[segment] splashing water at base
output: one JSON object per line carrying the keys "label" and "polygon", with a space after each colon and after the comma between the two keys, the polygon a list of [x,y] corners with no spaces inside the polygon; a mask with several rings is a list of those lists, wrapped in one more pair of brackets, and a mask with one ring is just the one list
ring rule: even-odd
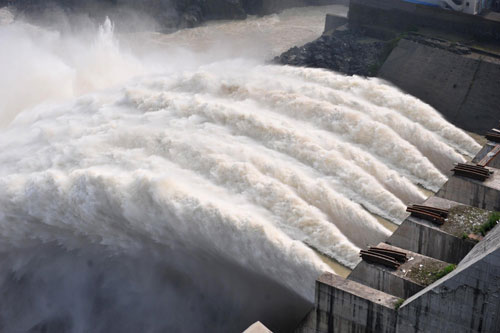
{"label": "splashing water at base", "polygon": [[[15,47],[24,45],[22,57],[41,55],[35,60],[47,66],[30,67],[40,80],[16,83],[10,89],[18,94],[5,99],[12,104],[1,104],[5,119],[15,118],[0,134],[0,288],[5,297],[0,308],[0,331],[21,331],[49,329],[78,332],[195,331],[237,331],[260,319],[277,331],[290,331],[306,312],[313,297],[315,278],[322,272],[332,270],[315,251],[351,268],[358,262],[359,248],[383,241],[390,233],[373,214],[399,224],[406,216],[405,204],[424,200],[419,185],[435,190],[446,180],[442,166],[464,161],[462,154],[473,155],[480,146],[427,105],[378,80],[350,77],[322,70],[263,65],[254,60],[228,59],[178,66],[171,57],[153,62],[121,50],[113,35],[111,22],[104,24],[90,48],[67,39],[61,48],[54,47],[63,37],[33,26],[16,25],[0,28],[0,40],[16,40]],[[47,89],[31,99],[22,100],[20,86],[31,92],[35,86],[46,85]],[[32,34],[46,38],[35,47]],[[25,70],[13,67],[11,78]]]}

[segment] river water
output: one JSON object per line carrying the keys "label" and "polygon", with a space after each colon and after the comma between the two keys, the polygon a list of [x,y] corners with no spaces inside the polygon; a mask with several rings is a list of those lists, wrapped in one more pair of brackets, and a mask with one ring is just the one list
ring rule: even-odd
{"label": "river water", "polygon": [[335,265],[325,264],[331,259],[349,269],[356,265],[360,248],[383,241],[391,232],[379,219],[398,225],[406,216],[406,204],[425,200],[421,187],[435,192],[445,181],[449,166],[477,153],[479,145],[429,106],[378,79],[349,77],[323,70],[270,65],[264,61],[295,44],[311,40],[322,32],[325,11],[346,15],[342,6],[288,10],[281,14],[239,22],[221,22],[168,35],[145,33],[116,35],[109,19],[94,31],[71,35],[18,21],[0,26],[0,43],[5,50],[0,57],[0,114],[3,128],[0,133],[0,287],[3,297],[0,307],[0,330],[20,332],[42,327],[71,332],[236,332],[259,319],[276,331],[288,331],[306,314],[314,298],[314,281],[323,271],[335,272]]}

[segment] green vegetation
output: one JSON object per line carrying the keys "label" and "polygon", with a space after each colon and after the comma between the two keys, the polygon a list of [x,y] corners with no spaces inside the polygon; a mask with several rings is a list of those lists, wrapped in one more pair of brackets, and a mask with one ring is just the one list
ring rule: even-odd
{"label": "green vegetation", "polygon": [[476,227],[474,231],[478,233],[481,233],[482,236],[484,236],[492,229],[493,229],[500,220],[500,212],[494,212],[489,215],[489,216],[487,221],[479,226]]}
{"label": "green vegetation", "polygon": [[446,223],[441,226],[441,230],[460,238],[466,240],[476,241],[477,240],[468,236],[471,234],[480,234],[478,229],[481,224],[487,221],[490,215],[490,212],[482,209],[460,205],[451,208]]}
{"label": "green vegetation", "polygon": [[395,310],[398,310],[401,306],[404,303],[405,299],[399,298],[397,302],[395,304]]}
{"label": "green vegetation", "polygon": [[451,264],[434,274],[434,281],[441,279],[443,277],[453,271],[456,267],[456,265],[455,264]]}
{"label": "green vegetation", "polygon": [[453,264],[448,264],[441,262],[430,260],[425,260],[420,263],[411,268],[411,269],[406,276],[416,283],[417,283],[423,286],[427,286],[433,283],[444,276],[453,271],[457,266]]}
{"label": "green vegetation", "polygon": [[419,264],[415,264],[407,272],[406,276],[414,282],[423,286],[427,286],[433,283],[436,279],[436,273],[444,269],[447,265],[446,263],[429,259],[423,259],[417,263]]}

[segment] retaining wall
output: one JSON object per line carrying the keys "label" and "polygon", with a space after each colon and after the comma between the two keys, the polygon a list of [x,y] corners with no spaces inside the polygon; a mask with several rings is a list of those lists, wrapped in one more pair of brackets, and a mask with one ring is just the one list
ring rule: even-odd
{"label": "retaining wall", "polygon": [[[389,238],[386,243],[392,245],[430,257],[451,263],[457,264],[465,257],[476,244],[474,241],[455,236],[440,229],[440,226],[434,224],[428,221],[410,216],[407,218]],[[437,208],[448,209],[460,205],[458,202],[451,201],[437,197],[431,197],[423,203],[426,205]]]}
{"label": "retaining wall", "polygon": [[350,4],[349,19],[349,23],[350,27],[355,28],[370,25],[380,26],[402,30],[412,30],[419,27],[432,29],[457,34],[461,34],[466,38],[471,38],[479,40],[500,41],[500,22],[492,20],[476,15],[471,15],[449,10],[406,2],[399,0],[351,0]]}
{"label": "retaining wall", "polygon": [[497,332],[500,324],[500,229],[498,226],[466,256],[457,269],[440,280],[408,299],[398,311],[398,317],[397,332]]}
{"label": "retaining wall", "polygon": [[[300,333],[361,332],[399,332],[403,333],[432,332],[496,332],[500,326],[500,226],[497,225],[462,259],[455,270],[407,299],[397,308],[400,300],[396,297],[366,285],[331,274],[324,274],[316,282],[316,298],[315,307],[305,318],[295,332]],[[477,207],[491,209],[500,206],[500,170],[494,170],[493,176],[485,182],[481,182],[453,175],[438,193],[454,197],[453,201],[460,202]],[[406,292],[404,288],[413,288],[407,285],[399,285],[394,272],[384,272],[363,262],[353,272],[357,279],[377,288],[404,296]],[[442,208],[447,205],[451,206],[455,203],[435,197],[427,202]],[[396,283],[396,287],[403,288],[394,291],[389,283]],[[443,247],[435,237],[433,246]],[[450,252],[454,249],[444,248]],[[389,285],[384,282],[387,278]]]}
{"label": "retaining wall", "polygon": [[488,179],[483,182],[459,176],[451,176],[449,179],[438,192],[436,196],[450,200],[456,201],[468,205],[489,210],[500,211],[500,170],[498,169],[489,168],[490,170],[494,170],[494,173]]}
{"label": "retaining wall", "polygon": [[387,241],[388,244],[404,248],[434,258],[447,262],[456,264],[474,247],[475,243],[471,241],[466,241],[448,234],[430,226],[423,222],[410,217],[403,222],[403,223],[393,234]]}
{"label": "retaining wall", "polygon": [[335,332],[367,332],[390,333],[395,332],[396,326],[396,314],[395,305],[398,301],[398,298],[358,283],[333,274],[325,273],[316,281],[316,307],[306,318],[295,332],[300,333]]}
{"label": "retaining wall", "polygon": [[356,267],[349,276],[347,279],[360,283],[397,297],[405,299],[415,294],[424,288],[424,286],[415,283],[407,279],[405,279],[393,273],[393,271],[380,265],[372,264],[362,261]]}
{"label": "retaining wall", "polygon": [[403,39],[392,52],[379,71],[378,76],[391,82],[400,88],[431,105],[441,113],[452,123],[467,130],[482,134],[496,125],[497,121],[500,117],[500,61],[496,63],[489,62],[489,58],[480,56],[475,58],[453,53],[449,51]]}
{"label": "retaining wall", "polygon": [[[488,154],[492,153],[492,152],[497,145],[497,143],[492,142],[488,142],[476,156],[472,161],[474,163],[478,163]],[[486,166],[497,169],[500,169],[500,153],[496,155],[495,156],[494,152],[492,157],[486,165]]]}

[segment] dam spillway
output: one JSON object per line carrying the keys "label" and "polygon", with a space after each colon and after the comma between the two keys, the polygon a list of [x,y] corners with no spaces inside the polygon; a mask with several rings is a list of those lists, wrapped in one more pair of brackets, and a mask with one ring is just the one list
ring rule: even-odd
{"label": "dam spillway", "polygon": [[[132,322],[138,328],[144,319],[161,325],[182,325],[162,312],[165,308],[174,313],[181,298],[191,299],[177,311],[200,317],[200,328],[207,323],[224,332],[235,328],[219,317],[233,306],[242,311],[253,283],[264,280],[271,291],[276,284],[305,301],[313,301],[313,281],[321,272],[333,270],[321,261],[313,249],[352,269],[358,261],[359,248],[382,241],[391,233],[374,218],[378,215],[396,224],[406,219],[406,204],[425,200],[421,187],[436,191],[446,180],[447,166],[473,156],[481,148],[466,134],[444,120],[433,108],[379,80],[345,76],[322,70],[268,65],[245,59],[221,60],[178,70],[172,65],[152,74],[141,61],[123,53],[114,39],[111,22],[104,24],[91,50],[95,62],[103,52],[117,57],[94,67],[99,69],[111,64],[132,74],[106,88],[64,102],[40,104],[22,111],[0,134],[0,226],[2,259],[1,288],[9,302],[4,305],[30,308],[35,315],[4,324],[7,330],[26,329],[48,320],[85,329],[117,330]],[[103,313],[122,320],[101,328],[88,326]],[[73,69],[67,69],[51,54],[45,58],[70,77]],[[135,309],[139,315],[122,318],[118,314]],[[102,313],[94,309],[110,303],[114,306]],[[78,295],[73,302],[67,299],[72,292]],[[45,310],[44,299],[51,299],[51,305]],[[238,321],[240,313],[235,311],[233,320]],[[40,302],[31,302],[30,294]]]}
{"label": "dam spillway", "polygon": [[[461,165],[467,172],[455,172],[437,194],[425,201],[426,207],[447,216],[442,222],[424,215],[421,211],[410,209],[412,213],[385,243],[378,244],[378,249],[397,251],[404,260],[396,262],[387,257],[375,260],[365,257],[366,251],[361,251],[362,260],[346,279],[326,272],[316,280],[315,307],[294,331],[303,333],[339,331],[416,332],[441,331],[496,332],[498,325],[498,290],[497,285],[499,278],[499,213],[490,210],[498,210],[498,195],[500,188],[498,178],[498,169],[490,166],[486,167],[490,180],[469,172],[478,169],[476,163],[489,151],[494,143],[488,142],[470,164]],[[487,164],[495,160],[497,156],[492,156]],[[489,187],[489,193],[484,193],[484,187]]]}

